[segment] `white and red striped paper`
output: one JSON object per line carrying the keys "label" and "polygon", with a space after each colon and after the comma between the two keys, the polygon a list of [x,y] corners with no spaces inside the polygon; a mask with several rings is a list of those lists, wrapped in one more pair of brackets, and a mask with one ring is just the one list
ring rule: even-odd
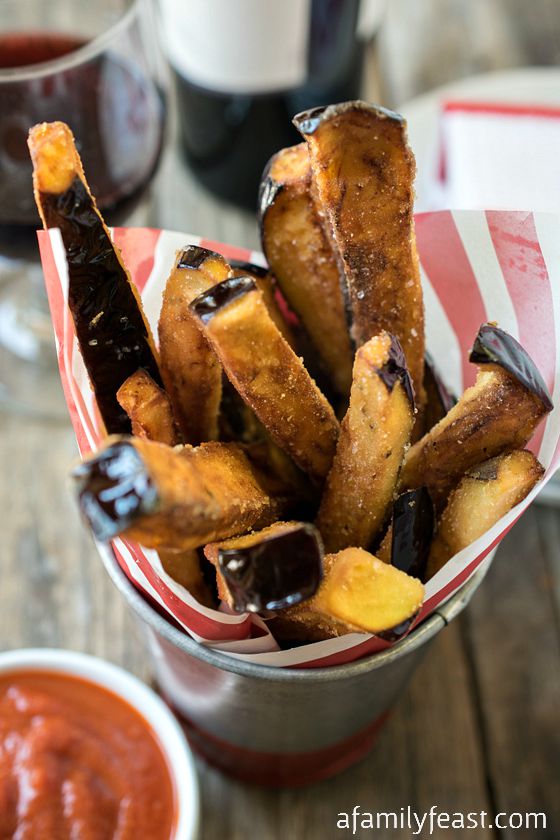
{"label": "white and red striped paper", "polygon": [[[522,212],[444,211],[416,215],[416,231],[425,295],[427,346],[446,385],[457,394],[474,381],[476,368],[468,363],[468,352],[481,323],[493,319],[522,343],[538,365],[557,406],[537,431],[531,446],[545,467],[547,482],[560,460],[560,216]],[[203,644],[257,663],[282,667],[315,667],[345,663],[387,647],[388,643],[367,634],[355,634],[281,651],[262,620],[249,614],[235,615],[202,606],[164,571],[155,552],[118,538],[109,546],[99,545],[100,553],[112,551],[129,579],[194,638]],[[59,230],[39,233],[40,248],[55,333],[61,379],[81,455],[97,447],[101,439],[98,414],[79,351],[67,302],[67,267]],[[149,321],[155,327],[159,313],[162,289],[177,250],[188,244],[200,244],[234,258],[265,264],[261,254],[177,232],[130,228],[114,230],[114,238],[140,292]],[[474,544],[453,558],[426,586],[426,601],[417,621],[421,621],[466,582],[538,493],[538,488]]]}

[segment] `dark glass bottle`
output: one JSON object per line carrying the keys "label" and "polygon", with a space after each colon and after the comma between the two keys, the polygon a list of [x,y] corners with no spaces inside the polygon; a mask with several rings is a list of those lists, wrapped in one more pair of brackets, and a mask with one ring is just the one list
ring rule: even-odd
{"label": "dark glass bottle", "polygon": [[361,0],[216,0],[210,4],[205,0],[162,0],[165,45],[176,81],[182,145],[186,157],[196,175],[208,188],[221,197],[251,210],[255,208],[259,180],[267,160],[278,149],[301,142],[301,138],[290,122],[295,113],[313,106],[356,98],[360,95],[364,44],[356,32]]}

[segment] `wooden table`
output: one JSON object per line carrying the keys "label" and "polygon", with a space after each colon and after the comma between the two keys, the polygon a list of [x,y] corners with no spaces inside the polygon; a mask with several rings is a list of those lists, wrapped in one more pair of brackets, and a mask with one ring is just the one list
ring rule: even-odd
{"label": "wooden table", "polygon": [[[336,829],[336,814],[358,805],[369,811],[428,810],[432,804],[449,811],[546,812],[549,828],[540,832],[499,831],[500,837],[560,838],[560,802],[557,795],[560,758],[560,517],[556,511],[534,505],[505,541],[486,580],[467,611],[437,638],[367,760],[335,779],[301,791],[268,792],[231,782],[200,763],[202,797],[202,837],[206,840],[281,840],[321,840],[345,835]],[[2,536],[0,563],[0,647],[61,646],[98,654],[149,680],[149,667],[133,622],[109,580],[82,525],[67,483],[68,469],[76,457],[76,447],[67,423],[47,425],[0,413],[0,516]],[[553,0],[392,0],[379,51],[372,50],[368,60],[367,94],[394,106],[433,86],[476,72],[533,64],[554,64],[560,57],[560,2]],[[172,145],[159,175],[152,222],[252,247],[258,244],[254,222],[205,194],[180,166]],[[410,832],[377,832],[379,838],[410,837]],[[495,831],[478,829],[476,839],[495,837]],[[448,837],[452,832],[436,831],[434,837]]]}

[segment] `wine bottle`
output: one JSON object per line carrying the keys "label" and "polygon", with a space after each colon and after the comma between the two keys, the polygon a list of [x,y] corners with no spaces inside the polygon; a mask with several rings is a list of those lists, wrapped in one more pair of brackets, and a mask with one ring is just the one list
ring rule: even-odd
{"label": "wine bottle", "polygon": [[220,197],[251,210],[255,208],[259,180],[268,158],[279,149],[302,141],[291,122],[294,114],[306,108],[359,97],[361,84],[364,22],[373,29],[384,0],[352,0],[161,0],[163,41],[176,82],[182,148],[189,164],[199,180]]}

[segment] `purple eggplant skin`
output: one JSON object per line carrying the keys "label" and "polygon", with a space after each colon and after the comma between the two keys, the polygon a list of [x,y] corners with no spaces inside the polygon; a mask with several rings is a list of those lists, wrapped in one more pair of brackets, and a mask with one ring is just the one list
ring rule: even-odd
{"label": "purple eggplant skin", "polygon": [[197,318],[206,324],[221,309],[229,304],[237,298],[257,288],[254,279],[249,277],[232,277],[217,284],[204,292],[193,300],[189,306],[189,308]]}
{"label": "purple eggplant skin", "polygon": [[218,565],[230,592],[235,610],[241,612],[246,611],[264,613],[288,608],[312,597],[316,592],[322,579],[323,545],[317,529],[309,523],[301,523],[296,527],[292,527],[281,533],[265,538],[260,542],[243,548],[218,549]]}
{"label": "purple eggplant skin", "polygon": [[379,376],[389,391],[392,391],[397,381],[400,381],[414,412],[415,404],[415,396],[412,382],[402,347],[397,337],[391,334],[390,336],[391,342],[387,360],[383,366],[377,370]]}
{"label": "purple eggplant skin", "polygon": [[432,500],[426,487],[420,487],[401,494],[393,504],[391,564],[397,568],[413,577],[423,580],[425,574],[430,548],[434,533],[435,523],[435,512]]}
{"label": "purple eggplant skin", "polygon": [[394,120],[400,123],[404,122],[403,116],[380,105],[374,105],[361,100],[355,100],[326,106],[318,106],[308,110],[301,112],[294,116],[292,122],[304,137],[314,133],[324,120],[336,117],[337,115],[349,110],[366,110],[375,112],[377,116],[387,119]]}
{"label": "purple eggplant skin", "polygon": [[397,642],[404,636],[405,636],[411,627],[417,616],[417,612],[416,614],[407,619],[396,626],[375,634],[378,637],[388,642]]}
{"label": "purple eggplant skin", "polygon": [[276,155],[273,155],[267,163],[264,169],[259,186],[257,205],[257,220],[261,241],[263,238],[263,231],[264,219],[269,208],[274,202],[278,194],[284,189],[284,185],[275,181],[271,174],[272,166]]}
{"label": "purple eggplant skin", "polygon": [[188,245],[178,254],[177,265],[177,269],[197,269],[201,267],[207,259],[212,258],[224,259],[221,255],[214,251],[204,248],[200,246]]}
{"label": "purple eggplant skin", "polygon": [[144,369],[158,385],[162,386],[161,376],[146,322],[139,307],[132,287],[107,232],[101,224],[92,198],[81,179],[76,176],[66,191],[59,194],[40,193],[40,202],[43,208],[46,228],[59,228],[64,245],[68,270],[68,303],[73,319],[82,357],[94,389],[98,408],[108,433],[131,434],[131,422],[115,396],[122,384],[140,368]]}
{"label": "purple eggplant skin", "polygon": [[154,512],[158,503],[158,493],[147,472],[141,457],[130,440],[123,439],[111,445],[101,452],[74,468],[72,475],[76,485],[80,508],[84,517],[89,524],[96,538],[101,541],[108,541],[116,536],[133,523],[140,516]]}
{"label": "purple eggplant skin", "polygon": [[547,412],[553,410],[553,403],[548,389],[541,374],[536,365],[527,352],[512,336],[493,324],[488,323],[481,326],[469,356],[469,361],[478,365],[491,364],[500,365],[541,401]]}
{"label": "purple eggplant skin", "polygon": [[269,270],[262,266],[246,261],[235,259],[230,259],[229,262],[231,268],[235,270],[243,272],[251,276],[256,276],[264,279],[269,274]]}

